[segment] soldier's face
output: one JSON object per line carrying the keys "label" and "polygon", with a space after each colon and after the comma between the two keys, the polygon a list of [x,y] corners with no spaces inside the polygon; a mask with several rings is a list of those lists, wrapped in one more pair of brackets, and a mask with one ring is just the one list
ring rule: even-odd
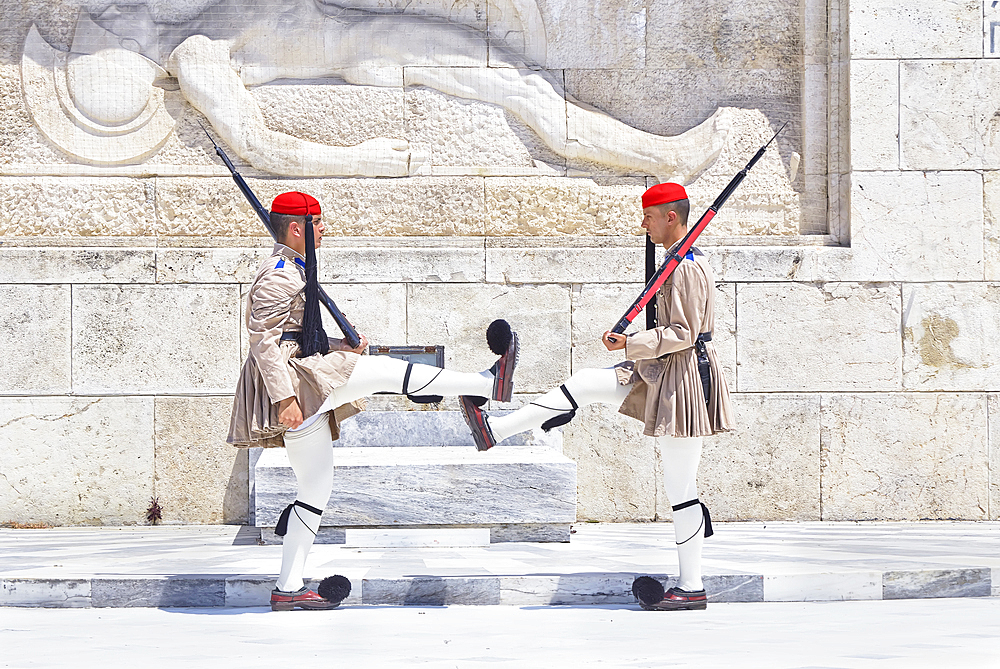
{"label": "soldier's face", "polygon": [[313,220],[315,245],[315,248],[319,248],[321,244],[323,234],[325,227],[320,216],[316,216]]}
{"label": "soldier's face", "polygon": [[677,213],[671,210],[664,210],[664,208],[658,206],[643,208],[643,220],[641,227],[646,230],[654,244],[662,244],[669,238],[671,230],[677,226]]}

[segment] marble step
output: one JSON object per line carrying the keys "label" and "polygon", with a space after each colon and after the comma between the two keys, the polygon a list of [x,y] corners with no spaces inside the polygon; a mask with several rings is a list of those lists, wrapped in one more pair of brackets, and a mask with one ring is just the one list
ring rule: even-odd
{"label": "marble step", "polygon": [[[97,575],[79,575],[74,578],[0,575],[0,606],[76,608],[109,607],[266,607],[274,581],[274,574],[126,575],[104,573]],[[389,578],[352,577],[352,591],[344,605],[502,605],[525,606],[572,605],[636,605],[630,587],[635,577],[644,573],[625,571],[611,572],[458,576],[417,576]],[[823,573],[726,573],[705,575],[705,585],[710,602],[782,602],[887,600],[891,599],[991,597],[991,568],[970,568],[851,571]],[[676,575],[650,573],[668,587],[676,584]],[[312,578],[306,584],[315,589],[320,578]]]}
{"label": "marble step", "polygon": [[[468,446],[389,446],[378,448],[341,447],[334,450],[334,488],[320,525],[329,528],[395,528],[409,526],[504,527],[565,525],[568,540],[568,525],[576,520],[576,464],[556,449],[543,447],[499,447],[483,453]],[[265,449],[254,466],[254,505],[256,527],[273,528],[282,510],[294,499],[295,480],[284,449]]]}
{"label": "marble step", "polygon": [[[474,448],[474,441],[460,411],[364,411],[341,424],[341,436],[334,446],[346,448],[381,447],[457,447]],[[547,433],[540,430],[532,430],[514,436],[504,442],[504,446],[530,446],[549,447],[562,450],[562,434],[560,429]],[[491,412],[492,415],[504,415],[509,411]]]}

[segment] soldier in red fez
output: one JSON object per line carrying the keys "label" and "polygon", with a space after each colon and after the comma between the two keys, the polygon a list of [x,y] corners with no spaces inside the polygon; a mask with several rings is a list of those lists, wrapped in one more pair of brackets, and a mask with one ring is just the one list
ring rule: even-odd
{"label": "soldier in red fez", "polygon": [[[698,499],[696,476],[704,437],[731,429],[732,411],[726,382],[711,339],[714,328],[715,284],[713,271],[701,251],[693,247],[656,295],[656,328],[624,335],[605,332],[602,341],[609,351],[622,351],[626,360],[610,368],[581,370],[562,385],[528,405],[506,416],[488,416],[470,398],[462,398],[462,407],[480,450],[485,450],[519,432],[536,427],[551,429],[569,422],[579,408],[598,401],[619,406],[619,412],[644,422],[646,436],[656,437],[663,462],[665,491],[671,503],[680,570],[677,584],[665,592],[662,583],[647,576],[638,578],[632,588],[644,610],[705,609],[708,603],[702,579],[701,560],[703,539],[713,533],[707,507]],[[649,188],[642,197],[643,225],[652,241],[672,253],[686,233],[690,204],[685,190],[680,184],[664,183]]]}
{"label": "soldier in red fez", "polygon": [[332,490],[333,468],[332,441],[339,437],[339,422],[360,411],[359,400],[376,392],[400,393],[418,402],[437,402],[444,396],[469,395],[509,402],[518,350],[517,338],[505,321],[494,321],[487,333],[488,344],[501,357],[491,369],[480,373],[461,373],[383,356],[362,355],[368,343],[364,335],[354,349],[341,340],[326,337],[319,313],[316,253],[324,232],[319,201],[306,193],[292,192],[280,195],[272,202],[270,220],[277,240],[270,257],[261,264],[249,289],[245,318],[249,336],[249,351],[236,392],[228,441],[237,446],[285,447],[298,485],[297,499],[284,510],[275,531],[284,538],[281,571],[271,598],[272,610],[335,608],[350,592],[350,582],[341,576],[324,579],[316,593],[303,584],[303,569]]}

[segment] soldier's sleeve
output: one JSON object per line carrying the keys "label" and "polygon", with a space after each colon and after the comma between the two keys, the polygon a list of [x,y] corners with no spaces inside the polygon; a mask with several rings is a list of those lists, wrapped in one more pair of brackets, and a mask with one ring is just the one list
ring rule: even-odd
{"label": "soldier's sleeve", "polygon": [[694,262],[686,261],[681,264],[674,273],[668,301],[670,323],[648,330],[640,331],[626,337],[625,357],[630,360],[650,359],[692,347],[699,334],[698,330],[705,319],[705,310],[707,306],[707,291],[704,277]]}
{"label": "soldier's sleeve", "polygon": [[248,298],[251,302],[248,321],[250,354],[254,357],[262,376],[265,387],[272,403],[294,396],[290,370],[278,347],[283,326],[290,316],[291,306],[302,287],[299,277],[277,270],[264,274],[254,286]]}

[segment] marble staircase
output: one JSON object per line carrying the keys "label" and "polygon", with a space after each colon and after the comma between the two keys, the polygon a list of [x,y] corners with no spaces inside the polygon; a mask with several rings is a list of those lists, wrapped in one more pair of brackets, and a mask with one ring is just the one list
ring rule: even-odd
{"label": "marble staircase", "polygon": [[[335,443],[333,492],[324,513],[317,542],[365,546],[478,545],[510,541],[569,542],[570,524],[576,520],[576,464],[562,453],[562,432],[534,432],[522,434],[487,452],[477,452],[459,411],[375,411],[362,413],[343,423],[341,439]],[[295,480],[284,449],[265,449],[255,463],[252,502],[255,522],[265,543],[281,542],[272,531],[283,508],[295,498]]]}

